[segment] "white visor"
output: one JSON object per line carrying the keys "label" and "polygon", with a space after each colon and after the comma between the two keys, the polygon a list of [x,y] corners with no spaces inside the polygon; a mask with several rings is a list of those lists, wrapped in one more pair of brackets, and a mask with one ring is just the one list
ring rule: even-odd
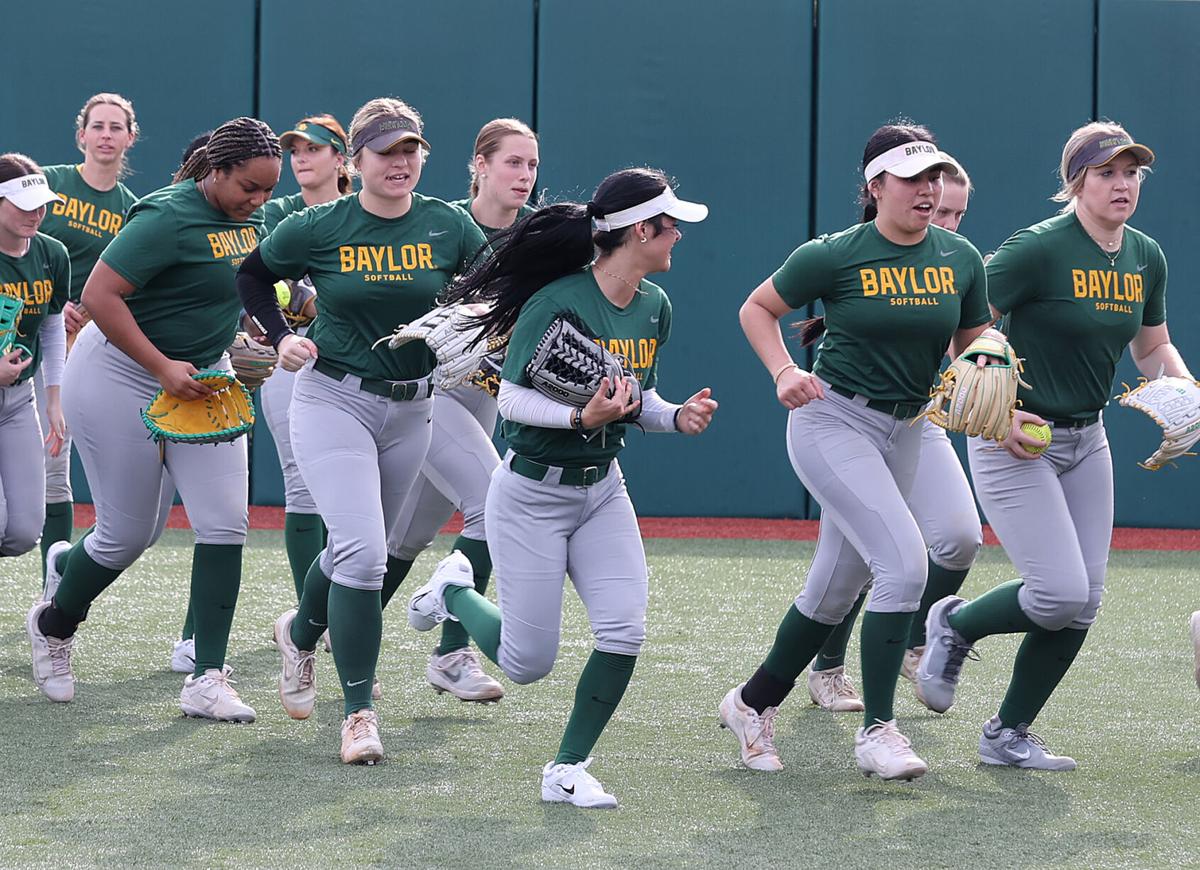
{"label": "white visor", "polygon": [[951,175],[959,175],[957,165],[950,156],[941,151],[932,143],[921,141],[914,141],[901,144],[876,157],[868,163],[864,171],[864,179],[869,181],[885,171],[901,178],[911,178],[935,166],[941,166],[944,172]]}
{"label": "white visor", "polygon": [[33,211],[58,199],[57,195],[52,191],[45,176],[40,174],[31,174],[12,179],[0,184],[0,198],[8,199],[19,209],[26,211]]}
{"label": "white visor", "polygon": [[662,214],[687,222],[701,222],[708,216],[708,206],[678,199],[669,186],[663,192],[647,202],[597,218],[592,219],[594,228],[600,231],[610,231],[629,226]]}

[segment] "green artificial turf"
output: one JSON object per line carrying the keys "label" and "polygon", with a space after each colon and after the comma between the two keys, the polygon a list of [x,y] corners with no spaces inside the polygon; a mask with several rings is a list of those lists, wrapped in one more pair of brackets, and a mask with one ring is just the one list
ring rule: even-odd
{"label": "green artificial turf", "polygon": [[[182,621],[191,548],[189,533],[172,531],[98,601],[78,636],[76,700],[63,706],[45,701],[31,683],[23,620],[36,586],[37,555],[0,561],[0,730],[3,740],[0,866],[146,866],[665,867],[1157,867],[1194,865],[1200,855],[1200,749],[1187,615],[1200,605],[1200,560],[1197,553],[1116,552],[1100,621],[1068,677],[1034,727],[1055,751],[1077,757],[1079,771],[1054,774],[982,767],[975,756],[980,725],[997,707],[1017,640],[1005,637],[984,640],[979,662],[968,662],[957,705],[944,717],[925,712],[902,681],[896,709],[901,727],[932,770],[911,786],[863,779],[854,766],[852,746],[858,715],[825,713],[810,705],[803,682],[780,712],[776,738],[786,769],[775,775],[740,770],[734,738],[717,727],[716,706],[725,692],[753,672],[804,577],[812,543],[649,539],[646,544],[652,574],[648,639],[628,694],[596,751],[592,771],[622,803],[617,811],[583,810],[539,801],[540,767],[553,757],[590,641],[578,598],[568,594],[560,661],[548,679],[522,688],[502,679],[509,694],[499,705],[477,706],[434,694],[423,675],[434,637],[408,630],[402,610],[413,583],[426,577],[451,540],[444,537],[420,560],[385,618],[380,714],[387,761],[374,769],[345,767],[337,759],[341,705],[330,655],[318,654],[318,709],[310,721],[292,722],[278,704],[271,625],[293,596],[279,532],[252,532],[229,658],[239,692],[260,714],[251,726],[182,719],[176,704],[182,677],[167,671],[172,640]],[[968,597],[1014,575],[1001,550],[986,549],[964,589]],[[856,631],[847,672],[858,674]]]}

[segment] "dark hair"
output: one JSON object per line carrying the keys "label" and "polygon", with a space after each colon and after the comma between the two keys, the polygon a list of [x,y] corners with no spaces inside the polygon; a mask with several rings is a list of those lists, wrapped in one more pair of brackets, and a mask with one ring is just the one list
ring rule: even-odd
{"label": "dark hair", "polygon": [[188,179],[200,180],[216,169],[229,169],[246,161],[258,157],[273,157],[281,160],[282,153],[278,138],[267,124],[260,120],[248,117],[240,117],[226,122],[213,131],[207,143],[196,148],[175,174],[176,182]]}
{"label": "dark hair", "polygon": [[36,162],[24,154],[13,152],[0,154],[0,183],[27,175],[43,174],[42,170]]}
{"label": "dark hair", "polygon": [[195,136],[184,150],[181,156],[179,166],[172,179],[172,183],[177,183],[183,179],[181,172],[183,168],[198,149],[206,145],[214,132],[211,130],[207,130]]}
{"label": "dark hair", "polygon": [[[468,301],[493,303],[491,310],[478,319],[485,327],[482,335],[502,335],[512,329],[523,305],[540,289],[554,280],[583,269],[593,261],[597,249],[604,255],[624,244],[632,226],[608,231],[593,231],[592,219],[639,205],[659,195],[671,185],[671,180],[660,170],[634,167],[611,174],[602,181],[588,204],[569,202],[553,204],[539,209],[493,237],[489,256],[446,289],[444,299],[449,302]],[[654,228],[656,237],[662,229],[661,214],[648,221]]]}

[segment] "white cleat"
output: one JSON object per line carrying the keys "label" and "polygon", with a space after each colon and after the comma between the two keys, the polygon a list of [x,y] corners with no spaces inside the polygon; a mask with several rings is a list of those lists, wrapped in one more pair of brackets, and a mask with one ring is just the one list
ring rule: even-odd
{"label": "white cleat", "polygon": [[438,564],[430,579],[413,593],[408,606],[408,622],[411,627],[419,631],[429,631],[447,619],[458,620],[445,610],[444,592],[447,586],[474,587],[473,571],[470,563],[461,551],[455,550]]}
{"label": "white cleat", "polygon": [[483,671],[477,654],[469,648],[462,648],[440,656],[436,651],[431,655],[426,671],[427,679],[438,693],[449,693],[463,701],[486,702],[498,701],[505,695],[502,685]]}
{"label": "white cleat", "polygon": [[925,647],[922,645],[905,650],[900,672],[902,677],[915,685],[917,681],[917,669]]}
{"label": "white cleat", "polygon": [[615,797],[605,791],[601,783],[585,769],[594,761],[590,757],[584,761],[573,764],[563,764],[547,763],[543,769],[541,784],[541,794],[543,802],[562,802],[585,808],[616,808],[618,803]]}
{"label": "white cleat", "polygon": [[844,673],[844,665],[839,667],[817,671],[810,671],[807,679],[809,692],[812,703],[832,712],[860,712],[864,710],[864,705],[852,682]]}
{"label": "white cleat", "polygon": [[71,668],[71,655],[75,638],[61,639],[45,636],[38,626],[38,619],[41,613],[51,605],[51,601],[40,601],[35,603],[27,613],[26,621],[27,635],[31,645],[33,678],[40,691],[49,699],[56,702],[68,702],[73,699],[75,691],[75,680]]}
{"label": "white cleat", "polygon": [[173,647],[170,665],[171,672],[190,674],[194,672],[195,666],[195,646],[194,637],[175,641]]}
{"label": "white cleat", "polygon": [[377,713],[372,709],[362,709],[353,713],[344,720],[341,729],[341,760],[347,764],[373,765],[383,759],[383,749],[379,734],[379,722]]}
{"label": "white cleat", "polygon": [[231,684],[230,676],[232,669],[227,665],[220,669],[207,669],[202,677],[187,676],[180,694],[180,707],[185,716],[232,722],[253,722],[256,717],[255,711],[243,702]]}
{"label": "white cleat", "polygon": [[985,764],[999,766],[1011,766],[1019,768],[1058,771],[1076,770],[1077,765],[1074,758],[1052,754],[1043,740],[1028,729],[1028,725],[1022,724],[1014,728],[1003,728],[997,715],[983,724],[979,747],[980,760]]}
{"label": "white cleat", "polygon": [[46,573],[42,597],[38,600],[51,601],[61,582],[62,576],[57,569],[57,560],[59,555],[69,550],[72,545],[70,541],[56,541],[48,547],[46,558]]}
{"label": "white cleat", "polygon": [[730,690],[724,697],[719,707],[721,727],[730,730],[738,740],[742,762],[747,768],[763,771],[780,771],[783,767],[774,744],[774,719],[778,712],[778,707],[769,707],[761,715],[742,701],[741,694],[744,683]]}
{"label": "white cleat", "polygon": [[924,775],[928,770],[927,764],[912,751],[910,740],[897,729],[895,719],[886,722],[878,721],[868,728],[861,728],[857,731],[855,741],[855,758],[860,771],[867,777],[877,775],[886,780],[901,780],[910,781]]}
{"label": "white cleat", "polygon": [[290,628],[298,610],[292,609],[282,614],[276,621],[274,627],[274,639],[282,661],[282,668],[279,680],[279,693],[282,704],[289,717],[299,720],[307,719],[314,709],[316,697],[315,688],[315,652],[302,650],[295,645],[290,636]]}

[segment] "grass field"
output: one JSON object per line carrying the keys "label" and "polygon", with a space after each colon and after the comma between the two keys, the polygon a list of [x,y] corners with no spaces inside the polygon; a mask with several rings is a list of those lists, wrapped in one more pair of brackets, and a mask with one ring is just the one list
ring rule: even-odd
{"label": "grass field", "polygon": [[[99,601],[78,637],[76,701],[65,706],[47,703],[32,685],[22,619],[35,588],[36,557],[0,561],[0,727],[4,736],[0,860],[2,866],[289,866],[630,867],[701,866],[976,867],[1168,867],[1200,864],[1200,739],[1186,616],[1200,604],[1200,563],[1195,552],[1114,552],[1103,614],[1074,668],[1035,727],[1054,748],[1078,758],[1079,771],[1055,774],[984,768],[975,757],[979,726],[997,706],[1015,645],[1012,638],[989,638],[966,671],[958,705],[945,717],[925,712],[902,682],[897,709],[902,727],[932,769],[912,786],[864,780],[853,765],[854,714],[833,715],[811,707],[802,685],[781,712],[777,736],[786,771],[768,776],[738,769],[735,741],[716,727],[716,707],[723,693],[759,664],[781,615],[801,584],[813,544],[796,542],[647,540],[652,579],[648,642],[628,695],[598,747],[592,770],[623,804],[617,811],[590,811],[539,802],[539,772],[556,748],[577,676],[590,647],[582,607],[569,595],[562,655],[552,676],[530,687],[511,686],[502,704],[479,707],[434,694],[423,678],[431,638],[408,630],[400,607],[387,619],[380,673],[386,695],[380,706],[387,762],[374,768],[347,768],[336,760],[341,709],[330,655],[318,655],[318,711],[306,722],[291,722],[278,705],[271,623],[292,598],[278,532],[253,531],[230,653],[240,693],[260,714],[252,726],[215,724],[181,718],[176,704],[181,678],[167,670],[171,642],[183,615],[190,550],[188,532],[172,531]],[[965,590],[972,596],[1013,574],[1001,550],[987,548]],[[413,571],[424,577],[450,541],[444,537]]]}

